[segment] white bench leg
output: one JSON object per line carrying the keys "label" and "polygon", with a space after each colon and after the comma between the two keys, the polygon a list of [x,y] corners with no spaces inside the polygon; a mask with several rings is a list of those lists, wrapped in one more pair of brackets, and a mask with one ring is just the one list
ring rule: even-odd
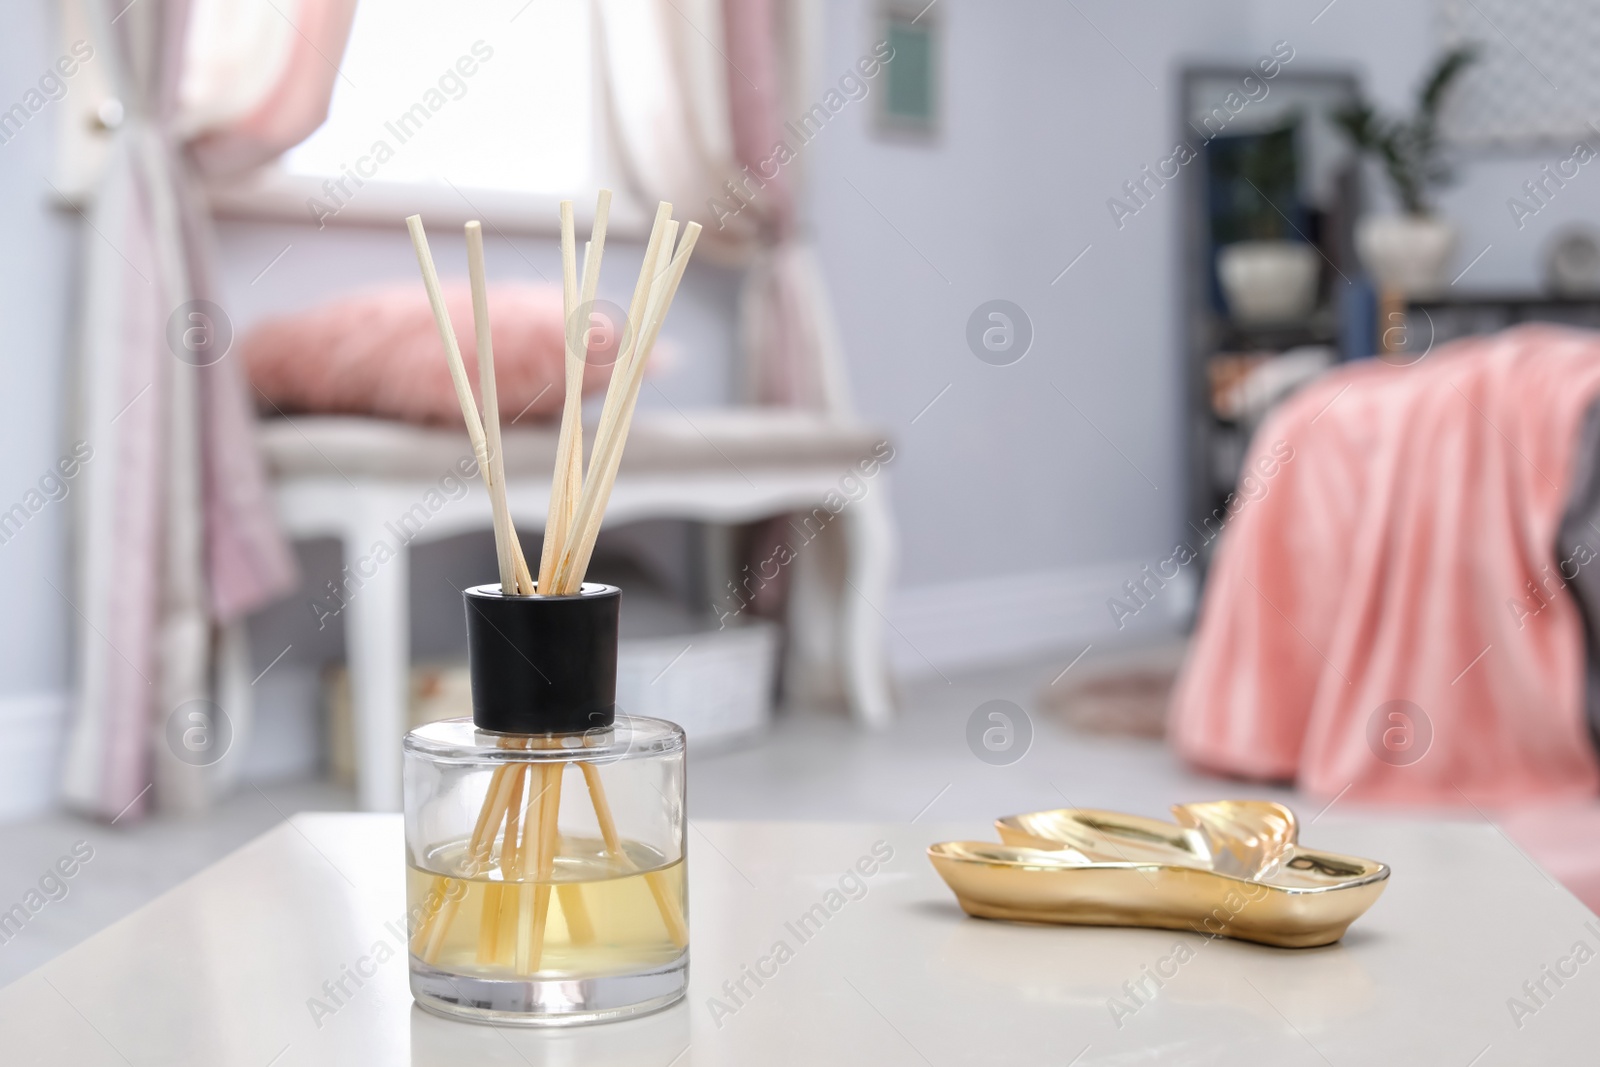
{"label": "white bench leg", "polygon": [[213,796],[220,797],[231,793],[240,781],[243,766],[254,729],[254,679],[250,651],[247,619],[240,618],[222,627],[216,671],[216,701],[228,717],[232,734],[231,747],[214,768]]}
{"label": "white bench leg", "polygon": [[844,509],[840,516],[844,523],[846,553],[845,574],[849,584],[838,599],[839,611],[840,658],[846,695],[852,714],[861,725],[876,729],[887,727],[894,715],[884,635],[889,594],[894,561],[894,535],[892,515],[886,496],[886,476],[881,473],[867,494]]}
{"label": "white bench leg", "polygon": [[[406,726],[409,655],[409,550],[402,544],[394,557],[381,564],[350,597],[345,611],[347,647],[359,806],[366,811],[398,811],[401,807],[401,745]],[[347,536],[344,543],[345,563],[353,567],[376,540],[393,541],[385,532],[369,536]]]}

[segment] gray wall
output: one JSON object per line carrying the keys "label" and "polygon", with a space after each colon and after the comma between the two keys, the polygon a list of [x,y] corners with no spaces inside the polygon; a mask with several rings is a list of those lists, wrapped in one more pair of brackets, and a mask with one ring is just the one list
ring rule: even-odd
{"label": "gray wall", "polygon": [[[1125,182],[1172,151],[1177,62],[1182,55],[1251,58],[1242,34],[1248,5],[1233,2],[1117,4],[946,0],[928,14],[944,22],[944,126],[933,144],[903,143],[874,134],[871,98],[834,122],[809,150],[811,219],[837,307],[856,395],[865,415],[890,427],[902,451],[893,468],[893,496],[903,538],[894,656],[903,670],[926,670],[1102,637],[1110,618],[1104,603],[1140,565],[1168,554],[1180,523],[1180,390],[1174,339],[1177,190],[1170,186],[1119,232],[1105,204]],[[1032,348],[1021,362],[1001,368],[979,362],[965,340],[968,320],[979,304],[1000,297],[1023,308],[1035,329]],[[864,0],[829,2],[823,76],[836,77],[875,40],[874,5]],[[1156,624],[1170,627],[1187,605],[1176,590]]]}
{"label": "gray wall", "polygon": [[[946,0],[929,14],[944,21],[946,122],[934,145],[907,145],[873,136],[871,97],[826,131],[813,148],[811,211],[863,414],[892,428],[904,454],[895,464],[895,500],[904,535],[902,581],[913,586],[1132,558],[1161,549],[1178,524],[1178,405],[1172,338],[1174,218],[1178,197],[1171,191],[1119,233],[1103,205],[1136,170],[1170,152],[1174,56],[1180,52],[1227,54],[1235,50],[1242,4],[1079,4],[1128,56],[1125,60],[1069,5],[1049,2],[991,4]],[[967,348],[966,323],[977,305],[997,297],[1019,304],[1033,322],[1034,344],[1020,364],[986,366]],[[844,71],[874,40],[870,2],[830,2],[825,70]],[[1054,279],[1087,245],[1091,249],[1069,273]],[[954,387],[920,417],[917,413],[948,385]]]}
{"label": "gray wall", "polygon": [[[67,452],[63,397],[77,227],[49,203],[56,128],[61,101],[48,104],[0,149],[0,327],[3,331],[3,386],[0,390],[0,511],[13,507]],[[0,811],[30,805],[49,778],[65,689],[71,608],[62,594],[71,593],[67,578],[69,494],[64,502],[45,504],[0,551],[0,747]],[[28,0],[7,7],[0,49],[0,111],[18,103],[59,55],[53,4],[45,0]],[[6,748],[27,754],[26,760],[6,760]]]}

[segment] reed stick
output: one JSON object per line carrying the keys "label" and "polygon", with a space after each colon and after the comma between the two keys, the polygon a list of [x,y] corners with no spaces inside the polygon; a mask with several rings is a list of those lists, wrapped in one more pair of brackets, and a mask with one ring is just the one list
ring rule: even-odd
{"label": "reed stick", "polygon": [[[596,470],[595,460],[600,454],[600,442],[607,440],[613,435],[616,423],[624,408],[629,378],[628,371],[636,355],[643,330],[648,298],[655,280],[670,259],[673,237],[676,227],[671,218],[671,204],[661,201],[654,221],[628,311],[627,335],[612,369],[595,439],[595,450],[591,455],[590,470]],[[576,580],[581,583],[581,573]]]}
{"label": "reed stick", "polygon": [[[493,838],[505,816],[512,786],[509,768],[502,766],[491,777],[489,793],[474,830],[461,872],[468,880],[480,873],[492,847]],[[448,891],[450,879],[446,879],[446,892],[440,907],[430,916],[430,921],[419,933],[427,932],[420,955],[428,964],[436,961],[464,894],[451,895]]]}
{"label": "reed stick", "polygon": [[503,595],[533,594],[533,583],[510,514],[505,492],[505,475],[491,329],[488,309],[486,276],[481,223],[475,219],[464,226],[473,309],[485,443],[489,463],[487,481],[493,514],[495,538]]}
{"label": "reed stick", "polygon": [[524,877],[531,866],[533,881],[519,880],[519,899],[515,962],[516,973],[527,976],[537,970],[542,956],[559,822],[560,786],[564,763],[538,764],[533,769],[533,778],[541,787],[527,815],[526,826],[534,831],[530,834],[525,831],[520,852],[521,873]]}
{"label": "reed stick", "polygon": [[657,260],[667,225],[671,220],[672,204],[663,201],[659,205],[651,229],[633,294],[628,307],[623,339],[618,351],[617,360],[613,365],[601,414],[596,439],[609,432],[607,427],[614,422],[621,405],[621,398],[626,389],[626,369],[636,348],[649,291],[657,270]]}
{"label": "reed stick", "polygon": [[597,295],[599,277],[605,242],[611,196],[610,190],[603,189],[598,193],[595,217],[589,241],[586,243],[581,284],[579,293],[577,318],[567,324],[567,330],[576,332],[577,336],[570,344],[575,348],[580,358],[587,362],[587,340],[592,324],[592,307]]}
{"label": "reed stick", "polygon": [[560,203],[560,234],[563,283],[563,319],[565,395],[538,577],[538,590],[545,595],[551,594],[554,568],[562,550],[570,523],[571,498],[569,489],[573,447],[572,428],[581,422],[581,373],[574,383],[574,356],[571,323],[576,310],[578,291],[572,201],[565,200]]}
{"label": "reed stick", "polygon": [[437,328],[446,353],[448,366],[474,453],[487,484],[489,478],[486,443],[482,426],[453,328],[420,216],[412,214],[406,221]]}
{"label": "reed stick", "polygon": [[531,782],[539,787],[526,817],[526,826],[534,832],[524,834],[518,860],[519,874],[517,885],[518,908],[515,929],[513,962],[517,973],[523,975],[530,974],[531,949],[526,932],[532,925],[534,902],[534,886],[525,876],[529,867],[537,865],[537,839],[544,826],[543,814],[544,798],[547,787],[544,783],[543,767],[535,767],[530,770]]}
{"label": "reed stick", "polygon": [[[503,594],[525,587],[530,593],[532,584],[510,516],[506,497],[498,411],[482,251],[481,227],[476,221],[468,224],[467,239],[481,388],[485,393],[489,425],[493,435],[492,445],[475,402],[420,216],[415,214],[406,219],[433,314],[473,451],[491,501]],[[507,568],[510,567],[513,589],[507,590]]]}
{"label": "reed stick", "polygon": [[506,863],[518,840],[521,812],[521,801],[528,777],[525,767],[517,767],[510,770],[509,775],[513,780],[512,791],[507,807],[503,844],[501,852],[502,880],[487,889],[480,919],[480,933],[478,947],[478,962],[483,963],[495,962],[500,938],[500,910],[505,887]]}
{"label": "reed stick", "polygon": [[582,885],[563,882],[557,886],[556,893],[571,940],[576,945],[587,945],[595,942],[595,934],[593,926],[582,891]]}
{"label": "reed stick", "polygon": [[[597,767],[590,763],[580,763],[608,854],[625,870],[632,869],[634,865],[623,849]],[[661,914],[669,936],[676,946],[681,947],[687,944],[688,934],[685,920],[671,897],[671,891],[659,871],[646,872],[645,879]]]}
{"label": "reed stick", "polygon": [[[561,203],[566,395],[539,578],[535,589],[516,538],[506,499],[480,224],[469,222],[466,232],[484,416],[479,418],[419,215],[406,220],[473,448],[491,496],[503,595],[543,592],[571,595],[581,586],[620,460],[645,367],[701,229],[691,222],[674,252],[678,224],[670,219],[671,204],[660,204],[629,308],[625,334],[607,391],[587,481],[583,471],[581,397],[583,372],[587,361],[588,313],[597,291],[611,192],[602,190],[578,283],[571,202]],[[534,974],[542,961],[552,888],[556,891],[573,942],[591,942],[595,935],[579,885],[553,885],[554,866],[559,847],[559,804],[565,762],[502,764],[493,774],[461,867],[464,878],[474,878],[487,866],[499,836],[502,880],[485,890],[477,947],[479,962],[498,962],[510,955],[518,974]],[[428,918],[413,936],[412,951],[435,963],[462,899],[450,891],[457,878],[437,877]],[[634,867],[620,839],[597,766],[579,761],[608,855],[624,870]],[[644,874],[673,943],[687,944],[686,923],[660,870]],[[509,748],[551,747],[554,738],[502,738],[500,745]]]}
{"label": "reed stick", "polygon": [[532,974],[538,970],[541,962],[545,939],[554,870],[554,861],[559,840],[559,808],[562,777],[566,764],[556,763],[542,767],[546,784],[547,795],[543,802],[537,843],[537,865],[535,877],[532,927],[527,942],[531,952],[526,970],[519,969],[519,973]]}
{"label": "reed stick", "polygon": [[565,396],[539,575],[539,590],[548,594],[561,592],[554,588],[554,568],[572,531],[572,515],[582,490],[583,470],[582,389],[586,364],[591,312],[597,289],[604,248],[611,198],[610,190],[599,191],[591,236],[585,247],[581,286],[577,276],[574,227],[571,201],[561,202],[565,371]]}
{"label": "reed stick", "polygon": [[645,368],[668,309],[679,285],[701,230],[697,223],[691,222],[685,227],[683,239],[666,272],[659,275],[652,284],[644,323],[626,371],[627,379],[619,411],[605,436],[597,436],[591,458],[589,475],[573,520],[574,529],[556,570],[555,583],[558,591],[576,590],[587,568],[620,462]]}
{"label": "reed stick", "polygon": [[[562,562],[572,581],[580,582],[588,564],[619,465],[641,384],[665,310],[675,291],[700,228],[691,223],[692,233],[686,233],[686,246],[670,264],[659,269],[650,286],[650,294],[635,346],[624,375],[624,386],[619,396],[618,410],[606,428],[606,433],[597,437],[591,464],[595,476],[586,487],[574,524],[577,531]],[[664,229],[663,244],[658,256],[658,264],[669,259],[677,223],[669,222]],[[563,584],[562,571],[558,568],[558,588]]]}

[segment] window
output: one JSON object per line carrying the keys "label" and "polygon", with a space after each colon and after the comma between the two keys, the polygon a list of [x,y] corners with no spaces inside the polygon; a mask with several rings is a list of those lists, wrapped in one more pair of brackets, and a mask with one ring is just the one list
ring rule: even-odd
{"label": "window", "polygon": [[546,195],[571,193],[592,186],[595,175],[593,78],[588,4],[570,0],[363,0],[358,7],[325,124],[278,163],[285,175],[322,182],[358,170],[363,181]]}

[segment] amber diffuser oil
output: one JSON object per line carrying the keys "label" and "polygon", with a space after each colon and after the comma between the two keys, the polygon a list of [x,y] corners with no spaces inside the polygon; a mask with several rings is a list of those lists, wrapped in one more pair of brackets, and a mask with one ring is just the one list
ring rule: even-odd
{"label": "amber diffuser oil", "polygon": [[[532,935],[531,923],[519,925],[520,912],[544,889],[550,896],[536,978],[553,979],[635,973],[669,965],[684,952],[674,938],[674,927],[684,928],[682,860],[646,867],[652,860],[647,849],[629,849],[636,864],[618,865],[602,854],[603,841],[566,841],[551,882],[506,880],[498,869],[448,887],[433,866],[453,867],[449,855],[423,858],[430,868],[408,867],[408,908],[427,915],[444,895],[454,890],[461,897],[456,919],[444,937],[435,961],[437,967],[457,973],[509,978],[517,975],[518,951],[531,960],[533,946],[519,943]],[[670,910],[664,917],[655,892],[662,892]],[[660,889],[653,891],[646,874],[653,875]],[[462,841],[452,851],[465,850]]]}

